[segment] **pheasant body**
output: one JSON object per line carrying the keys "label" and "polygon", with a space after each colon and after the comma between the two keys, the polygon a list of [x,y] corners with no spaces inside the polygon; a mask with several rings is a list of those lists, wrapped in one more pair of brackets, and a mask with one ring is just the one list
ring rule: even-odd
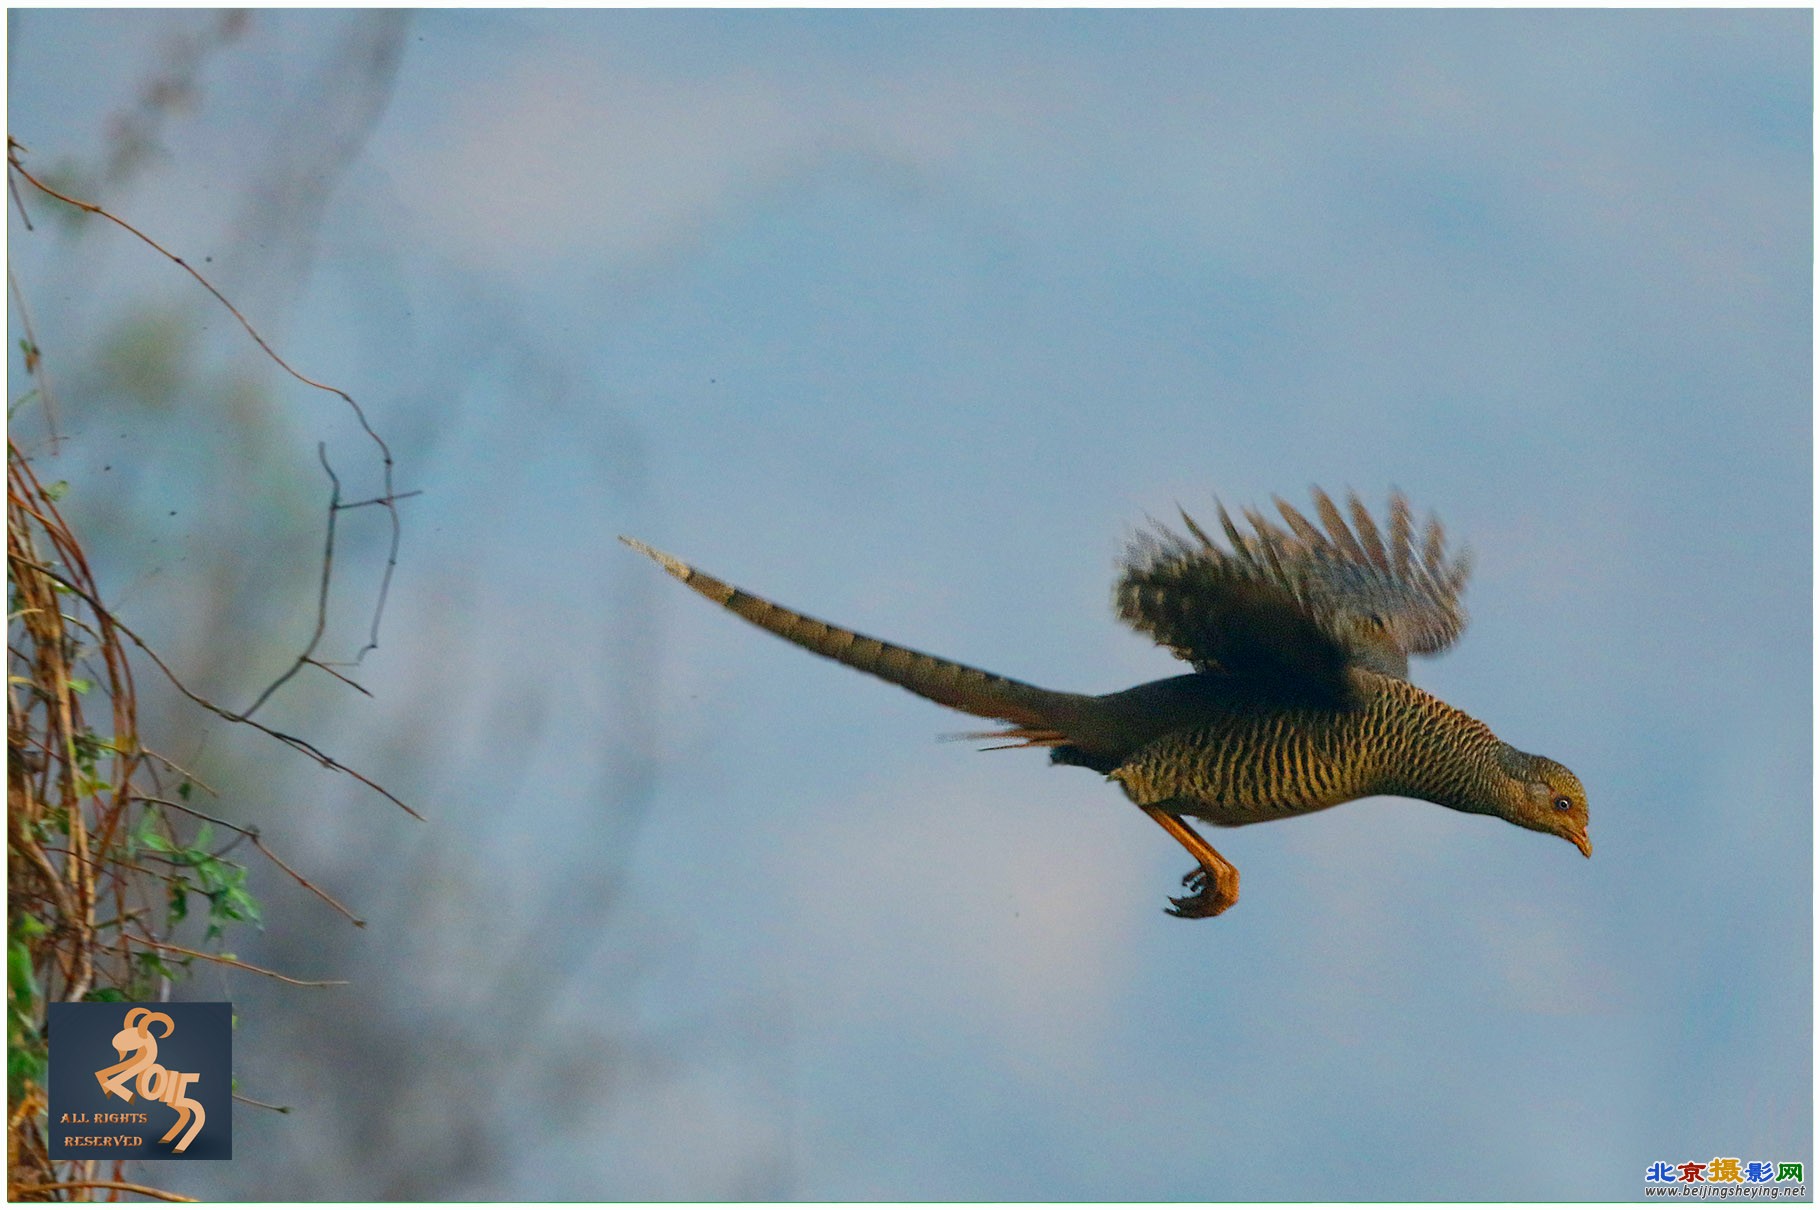
{"label": "pheasant body", "polygon": [[1189,895],[1172,900],[1174,915],[1215,916],[1237,901],[1239,872],[1183,820],[1186,816],[1229,827],[1313,812],[1375,794],[1411,797],[1563,837],[1590,857],[1585,789],[1565,766],[1504,744],[1486,725],[1408,682],[1408,655],[1444,651],[1465,626],[1457,596],[1467,576],[1467,560],[1448,556],[1439,522],[1430,520],[1418,549],[1406,501],[1393,493],[1386,535],[1354,496],[1350,500],[1351,526],[1326,494],[1314,493],[1324,531],[1278,500],[1287,531],[1248,511],[1249,535],[1219,509],[1228,548],[1222,549],[1184,513],[1192,541],[1164,530],[1133,544],[1114,597],[1119,616],[1189,661],[1196,671],[1103,695],[1056,692],[834,626],[743,591],[631,538],[621,538],[690,587],[745,619],[795,644],[955,709],[1010,725],[970,737],[1008,740],[1000,747],[1048,747],[1054,763],[1092,768],[1118,783],[1130,799],[1196,857]]}
{"label": "pheasant body", "polygon": [[1359,708],[1340,710],[1306,707],[1224,713],[1196,726],[1172,732],[1143,747],[1110,774],[1138,805],[1172,804],[1178,811],[1220,826],[1237,826],[1313,812],[1369,795],[1403,795],[1461,808],[1489,795],[1503,776],[1499,758],[1505,746],[1480,722],[1404,681],[1359,671]]}

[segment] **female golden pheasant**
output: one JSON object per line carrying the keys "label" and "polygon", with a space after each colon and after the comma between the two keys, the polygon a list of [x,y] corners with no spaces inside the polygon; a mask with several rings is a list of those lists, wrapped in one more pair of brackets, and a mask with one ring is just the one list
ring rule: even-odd
{"label": "female golden pheasant", "polygon": [[1222,549],[1184,512],[1187,538],[1159,526],[1129,549],[1114,596],[1118,616],[1192,664],[1194,672],[1099,696],[1050,691],[834,627],[734,588],[632,538],[621,538],[684,583],[754,624],[806,648],[950,707],[1009,724],[1009,730],[972,734],[1050,748],[1052,762],[1090,768],[1105,774],[1195,857],[1198,867],[1183,879],[1191,894],[1171,900],[1173,915],[1216,916],[1238,900],[1239,872],[1183,820],[1184,815],[1231,827],[1302,814],[1378,793],[1416,798],[1563,837],[1590,857],[1587,801],[1579,779],[1563,765],[1504,744],[1482,723],[1408,683],[1408,655],[1437,653],[1454,643],[1466,621],[1457,599],[1469,571],[1465,556],[1449,557],[1440,523],[1431,517],[1418,553],[1406,499],[1393,492],[1386,535],[1355,496],[1348,498],[1352,525],[1318,488],[1313,495],[1322,529],[1278,499],[1286,529],[1247,509],[1248,535],[1218,509],[1229,549]]}

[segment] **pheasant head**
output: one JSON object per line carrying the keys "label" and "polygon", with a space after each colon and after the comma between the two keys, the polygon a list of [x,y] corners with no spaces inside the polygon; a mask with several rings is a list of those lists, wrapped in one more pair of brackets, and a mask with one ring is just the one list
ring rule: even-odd
{"label": "pheasant head", "polygon": [[1500,762],[1506,776],[1497,796],[1496,814],[1510,822],[1529,829],[1562,837],[1570,841],[1588,858],[1593,850],[1588,835],[1588,805],[1584,788],[1575,774],[1557,762],[1510,748]]}

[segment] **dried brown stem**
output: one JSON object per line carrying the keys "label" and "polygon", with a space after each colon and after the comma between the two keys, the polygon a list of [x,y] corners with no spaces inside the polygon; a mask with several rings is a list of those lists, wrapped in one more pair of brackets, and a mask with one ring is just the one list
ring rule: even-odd
{"label": "dried brown stem", "polygon": [[195,1203],[198,1199],[143,1185],[123,1181],[95,1179],[90,1180],[48,1182],[9,1189],[9,1200],[17,1200],[34,1195],[61,1190],[103,1189],[127,1192],[167,1202]]}
{"label": "dried brown stem", "polygon": [[[300,655],[238,715],[193,692],[146,642],[107,608],[81,546],[18,445],[8,442],[8,559],[13,591],[8,647],[9,922],[29,941],[31,1001],[22,1044],[38,1065],[44,1062],[44,1004],[80,998],[93,987],[126,990],[155,999],[168,996],[171,971],[151,957],[160,952],[232,967],[301,987],[337,986],[342,981],[297,979],[223,954],[198,951],[157,938],[157,911],[169,888],[186,888],[182,873],[159,870],[168,858],[153,852],[133,861],[127,839],[140,820],[172,837],[173,810],[236,833],[221,854],[246,841],[291,878],[359,928],[365,923],[267,847],[259,833],[166,796],[163,779],[173,774],[214,794],[200,778],[139,744],[132,660],[124,644],[134,644],[186,699],[228,722],[244,724],[363,784],[415,817],[419,813],[377,783],[333,759],[309,741],[268,728],[251,717],[307,663],[370,697],[367,690],[317,656],[326,633],[338,516],[345,509],[379,506],[390,515],[390,544],[364,644],[353,657],[354,666],[376,647],[402,540],[398,501],[420,493],[395,491],[393,456],[357,401],[346,392],[303,375],[284,360],[239,309],[195,268],[137,227],[103,208],[50,187],[23,166],[24,146],[9,138],[9,193],[28,230],[33,230],[18,183],[123,230],[184,271],[234,317],[257,346],[291,379],[341,399],[380,454],[384,491],[373,498],[344,504],[339,479],[318,446],[331,486],[314,630]],[[121,1165],[50,1160],[41,1076],[27,1076],[9,1115],[9,1197],[81,1201],[108,1190],[177,1202],[193,1199],[123,1180]],[[37,380],[53,448],[58,441],[58,411],[21,283],[9,271],[8,286],[25,335],[25,372]],[[104,699],[113,713],[111,736],[83,711]]]}

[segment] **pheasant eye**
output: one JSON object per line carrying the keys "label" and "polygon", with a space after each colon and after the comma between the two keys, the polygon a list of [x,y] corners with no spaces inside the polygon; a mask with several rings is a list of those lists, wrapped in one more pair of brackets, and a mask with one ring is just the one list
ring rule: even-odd
{"label": "pheasant eye", "polygon": [[1572,809],[1572,803],[1567,797],[1563,796],[1554,799],[1553,805],[1556,810],[1563,811],[1568,811]]}

